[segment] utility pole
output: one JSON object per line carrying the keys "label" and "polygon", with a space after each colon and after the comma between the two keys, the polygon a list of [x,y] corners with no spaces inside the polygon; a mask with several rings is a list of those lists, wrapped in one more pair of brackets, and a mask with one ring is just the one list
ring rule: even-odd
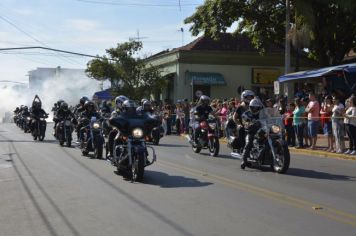
{"label": "utility pole", "polygon": [[285,74],[288,74],[290,71],[290,43],[288,38],[288,34],[290,30],[290,0],[286,0],[286,19],[285,36]]}
{"label": "utility pole", "polygon": [[140,40],[145,39],[148,37],[140,37],[140,33],[138,29],[137,32],[136,37],[132,37],[128,39],[131,41],[142,41]]}

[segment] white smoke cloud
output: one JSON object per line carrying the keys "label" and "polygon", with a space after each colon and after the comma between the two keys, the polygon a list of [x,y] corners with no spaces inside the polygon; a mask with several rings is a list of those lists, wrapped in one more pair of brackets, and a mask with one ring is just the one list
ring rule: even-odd
{"label": "white smoke cloud", "polygon": [[42,102],[42,108],[51,115],[48,121],[52,121],[52,114],[51,110],[54,104],[60,99],[65,101],[70,105],[74,106],[79,103],[79,99],[84,96],[87,96],[91,100],[94,93],[100,90],[100,86],[98,81],[86,77],[82,70],[74,71],[68,71],[61,74],[55,78],[51,77],[45,77],[41,83],[38,83],[37,87],[31,87],[31,89],[27,88],[19,91],[15,86],[6,86],[0,87],[0,118],[4,117],[5,113],[14,111],[17,106],[24,105],[30,107],[36,94],[39,96]]}

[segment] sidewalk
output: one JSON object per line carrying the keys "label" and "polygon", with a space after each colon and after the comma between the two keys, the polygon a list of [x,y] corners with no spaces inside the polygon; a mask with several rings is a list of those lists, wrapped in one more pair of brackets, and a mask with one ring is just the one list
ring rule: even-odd
{"label": "sidewalk", "polygon": [[[316,150],[312,150],[307,148],[303,149],[297,149],[293,147],[290,147],[289,149],[291,153],[299,154],[303,154],[326,157],[331,158],[337,158],[351,160],[356,160],[356,155],[352,155],[342,154],[333,153],[325,151],[327,148],[327,137],[326,137],[323,135],[318,135],[317,145],[317,149]],[[347,140],[345,140],[345,147],[349,147],[349,141]]]}

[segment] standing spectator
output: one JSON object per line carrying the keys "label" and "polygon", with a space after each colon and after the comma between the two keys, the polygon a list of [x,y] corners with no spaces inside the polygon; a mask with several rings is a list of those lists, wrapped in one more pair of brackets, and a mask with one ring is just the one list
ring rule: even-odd
{"label": "standing spectator", "polygon": [[332,133],[332,124],[331,120],[333,104],[332,102],[332,98],[329,94],[329,96],[326,96],[323,103],[322,104],[320,112],[321,118],[321,123],[323,130],[324,135],[327,136],[328,142],[328,146],[326,150],[326,151],[333,152],[334,152],[334,141]]}
{"label": "standing spectator", "polygon": [[183,109],[181,103],[182,102],[178,102],[176,106],[175,115],[176,113],[176,134],[179,135],[180,135],[182,131],[183,132],[182,128],[183,124],[184,114]]}
{"label": "standing spectator", "polygon": [[221,126],[222,133],[220,134],[225,134],[225,125],[226,123],[229,110],[228,107],[228,103],[225,101],[222,106],[222,107],[219,112],[219,114]]}
{"label": "standing spectator", "polygon": [[293,126],[293,112],[295,109],[295,105],[294,103],[290,103],[288,108],[284,114],[284,122],[285,128],[287,132],[287,142],[289,146],[293,146],[293,148],[296,144],[296,137],[295,132]]}
{"label": "standing spectator", "polygon": [[305,113],[305,108],[303,104],[299,98],[296,98],[295,101],[296,106],[294,111],[293,112],[293,124],[295,132],[297,136],[298,144],[297,148],[302,148],[305,146],[303,145],[304,131],[305,123],[303,117]]}
{"label": "standing spectator", "polygon": [[345,117],[344,121],[346,125],[345,127],[349,138],[349,150],[346,152],[344,153],[347,154],[356,155],[356,96],[352,95],[347,101],[348,101],[349,105],[345,113]]}
{"label": "standing spectator", "polygon": [[189,130],[190,114],[190,106],[188,102],[188,99],[184,99],[183,105],[184,121],[184,129],[186,134],[188,134]]}
{"label": "standing spectator", "polygon": [[[304,118],[302,120],[304,124],[303,139],[304,137],[304,146],[306,147],[310,147],[311,145],[311,138],[309,138],[308,129],[308,121],[307,117],[308,113],[306,111],[303,116]],[[310,100],[306,97],[305,97],[300,101],[302,101],[304,108],[308,105],[309,101]],[[304,110],[305,112],[305,109]]]}
{"label": "standing spectator", "polygon": [[166,104],[168,105],[165,105],[163,112],[163,118],[165,122],[164,121],[166,128],[166,130],[165,135],[169,135],[171,134],[172,122],[171,115],[172,117],[172,109],[170,104]]}
{"label": "standing spectator", "polygon": [[312,93],[310,94],[309,95],[309,100],[310,100],[306,109],[306,111],[308,114],[308,134],[311,139],[311,149],[314,150],[316,149],[317,136],[319,124],[319,117],[320,107],[319,103],[316,99],[315,95]]}
{"label": "standing spectator", "polygon": [[335,97],[333,97],[333,101],[334,105],[332,111],[332,124],[333,134],[335,138],[336,148],[336,153],[340,153],[339,154],[343,153],[344,149],[345,149],[344,136],[344,123],[342,117],[344,113],[345,108],[343,104],[341,103],[339,98]]}
{"label": "standing spectator", "polygon": [[280,117],[280,115],[278,111],[278,108],[273,106],[273,103],[271,99],[267,99],[265,103],[266,103],[265,111],[267,116],[270,118],[273,118]]}

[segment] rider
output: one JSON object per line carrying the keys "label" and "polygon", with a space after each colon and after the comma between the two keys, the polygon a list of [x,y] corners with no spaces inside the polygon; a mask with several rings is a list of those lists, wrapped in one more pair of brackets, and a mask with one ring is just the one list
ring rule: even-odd
{"label": "rider", "polygon": [[111,108],[107,101],[104,101],[102,105],[101,112],[103,114],[110,114],[111,112]]}
{"label": "rider", "polygon": [[[244,90],[241,95],[241,103],[240,103],[232,114],[232,115],[229,119],[226,126],[226,132],[227,138],[230,138],[230,136],[238,136],[238,138],[234,140],[231,144],[233,150],[239,149],[240,147],[244,147],[245,143],[245,137],[246,135],[244,127],[243,129],[242,114],[245,112],[249,109],[249,105],[250,101],[254,98],[255,94],[253,91],[249,90]],[[234,130],[235,131],[237,127],[239,127],[238,134],[234,134]]]}
{"label": "rider", "polygon": [[57,134],[58,133],[56,128],[58,123],[62,121],[68,117],[74,118],[74,116],[73,114],[68,107],[68,105],[65,101],[61,102],[60,106],[56,113],[56,116],[52,119],[55,121],[55,125],[54,130],[55,128],[55,134]]}
{"label": "rider", "polygon": [[[48,115],[42,108],[42,103],[38,95],[36,95],[32,103],[32,105],[30,114],[32,118],[41,118],[42,117],[47,118],[48,116]],[[30,122],[30,126],[32,132],[33,128],[33,125],[34,124],[31,118]]]}
{"label": "rider", "polygon": [[82,140],[84,132],[85,132],[85,126],[89,124],[89,123],[93,116],[94,117],[98,120],[102,118],[98,112],[96,112],[95,105],[92,101],[86,101],[84,106],[85,110],[86,111],[82,112],[80,121],[79,122],[78,127],[80,131],[80,140]]}
{"label": "rider", "polygon": [[[85,111],[85,107],[84,106],[86,101],[90,101],[89,100],[86,96],[83,96],[81,99],[80,97],[79,104],[75,106],[74,112],[73,112],[76,118],[79,119],[81,115],[81,113]],[[76,127],[77,136],[78,142],[79,140],[80,132],[80,128],[78,124]]]}
{"label": "rider", "polygon": [[139,113],[143,111],[144,109],[144,104],[145,102],[149,102],[149,100],[145,98],[143,98],[142,100],[141,98],[141,103],[139,107],[137,107],[136,111]]}
{"label": "rider", "polygon": [[[119,115],[122,111],[123,107],[123,103],[129,98],[125,97],[127,96],[121,95],[115,98],[116,109],[111,113],[111,118],[115,118],[119,116]],[[113,156],[113,152],[114,142],[116,136],[118,132],[119,131],[115,128],[110,131],[108,139],[108,152],[107,157],[111,157]]]}
{"label": "rider", "polygon": [[[194,116],[195,114],[195,121],[196,121],[201,122],[199,121],[207,120],[209,117],[209,113],[210,115],[213,111],[213,110],[210,105],[210,99],[208,96],[204,95],[202,95],[199,100],[198,102],[198,106],[195,109]],[[195,122],[193,123],[194,135],[194,141],[197,145],[198,138],[201,130],[199,125],[194,125]]]}
{"label": "rider", "polygon": [[258,98],[255,98],[250,101],[249,106],[249,110],[243,113],[242,118],[245,128],[247,134],[246,141],[247,141],[244,148],[242,155],[243,160],[242,160],[241,164],[241,168],[244,170],[247,164],[247,159],[253,146],[253,140],[255,135],[259,129],[261,125],[259,121],[260,117],[260,112],[263,108],[263,104],[262,103]]}

